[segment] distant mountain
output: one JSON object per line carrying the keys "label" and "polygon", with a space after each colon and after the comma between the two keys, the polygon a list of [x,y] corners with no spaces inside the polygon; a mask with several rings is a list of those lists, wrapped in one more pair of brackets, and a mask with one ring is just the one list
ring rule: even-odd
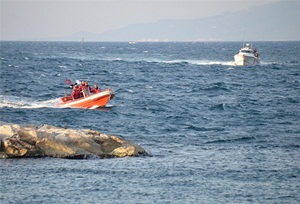
{"label": "distant mountain", "polygon": [[249,9],[232,13],[228,12],[221,15],[206,18],[189,20],[163,20],[153,23],[137,24],[133,24],[123,28],[115,30],[111,30],[100,34],[90,33],[85,32],[77,33],[61,40],[72,40],[79,41],[83,36],[86,41],[241,41],[245,40],[250,41],[300,40],[300,1],[282,1],[280,2],[272,3],[257,7],[253,7]]}

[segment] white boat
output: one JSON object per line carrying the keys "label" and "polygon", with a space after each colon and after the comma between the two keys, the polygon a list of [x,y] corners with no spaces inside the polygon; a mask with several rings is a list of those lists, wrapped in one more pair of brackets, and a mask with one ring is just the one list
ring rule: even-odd
{"label": "white boat", "polygon": [[252,47],[251,45],[247,43],[244,47],[240,49],[238,54],[234,55],[234,60],[235,60],[234,64],[237,66],[245,66],[258,64],[260,63],[259,56],[259,55],[256,49],[252,49]]}

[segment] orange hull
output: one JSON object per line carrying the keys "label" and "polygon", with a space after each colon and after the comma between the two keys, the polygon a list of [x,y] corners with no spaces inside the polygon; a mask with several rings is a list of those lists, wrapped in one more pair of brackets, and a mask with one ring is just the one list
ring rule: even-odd
{"label": "orange hull", "polygon": [[62,102],[56,105],[59,107],[79,108],[83,108],[92,109],[100,107],[105,107],[108,102],[115,96],[113,92],[109,89],[106,89],[106,90],[99,93],[93,94],[86,97],[81,98],[73,100],[72,99],[70,96],[68,96],[61,98]]}

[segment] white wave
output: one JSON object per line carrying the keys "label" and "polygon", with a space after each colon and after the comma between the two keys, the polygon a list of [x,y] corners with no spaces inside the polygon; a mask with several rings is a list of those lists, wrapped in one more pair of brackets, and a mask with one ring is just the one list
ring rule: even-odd
{"label": "white wave", "polygon": [[[110,108],[115,107],[118,105],[108,104],[104,107],[106,108]],[[121,104],[120,106],[122,106]]]}
{"label": "white wave", "polygon": [[286,63],[284,62],[274,62],[276,61],[272,62],[260,61],[260,65],[283,65]]}
{"label": "white wave", "polygon": [[221,65],[230,66],[234,66],[234,62],[232,61],[226,61],[208,60],[204,60],[186,59],[180,59],[172,60],[174,59],[169,60],[150,58],[144,58],[142,59],[123,59],[124,61],[133,62],[143,62],[141,61],[152,63],[160,63],[171,64],[175,64],[186,63],[196,65]]}
{"label": "white wave", "polygon": [[187,60],[188,63],[198,65],[219,65],[234,66],[234,62],[232,61],[219,61],[203,60]]}
{"label": "white wave", "polygon": [[0,108],[8,107],[11,108],[19,108],[28,109],[47,108],[55,108],[58,103],[60,102],[60,98],[53,99],[49,100],[41,101],[35,101],[30,98],[24,98],[13,96],[0,96]]}
{"label": "white wave", "polygon": [[147,85],[144,87],[147,89],[153,89],[153,86]]}
{"label": "white wave", "polygon": [[[186,63],[196,65],[220,65],[233,66],[234,64],[234,62],[232,61],[219,61],[203,60],[195,60],[183,59],[180,59],[176,60],[158,60],[155,62],[171,64]],[[151,62],[150,60],[149,62]]]}

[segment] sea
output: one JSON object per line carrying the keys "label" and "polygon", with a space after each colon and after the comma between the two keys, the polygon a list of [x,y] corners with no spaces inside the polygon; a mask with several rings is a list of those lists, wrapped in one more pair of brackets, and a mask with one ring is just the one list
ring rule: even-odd
{"label": "sea", "polygon": [[[249,42],[259,51],[261,64],[252,66],[234,66],[233,57],[243,45],[243,42],[69,42],[17,42],[1,41],[1,56],[0,121],[9,123],[41,125],[45,124],[79,130],[90,129],[128,139],[142,146],[148,152],[147,156],[104,159],[95,156],[84,160],[52,158],[0,159],[0,203],[102,203],[106,204],[125,203],[143,204],[154,203],[184,204],[203,203],[300,203],[300,42]],[[58,108],[56,104],[60,102],[60,97],[72,93],[65,80],[69,80],[74,83],[78,80],[87,80],[90,85],[97,84],[101,90],[111,88],[117,95],[106,107],[92,110],[86,109]]]}

